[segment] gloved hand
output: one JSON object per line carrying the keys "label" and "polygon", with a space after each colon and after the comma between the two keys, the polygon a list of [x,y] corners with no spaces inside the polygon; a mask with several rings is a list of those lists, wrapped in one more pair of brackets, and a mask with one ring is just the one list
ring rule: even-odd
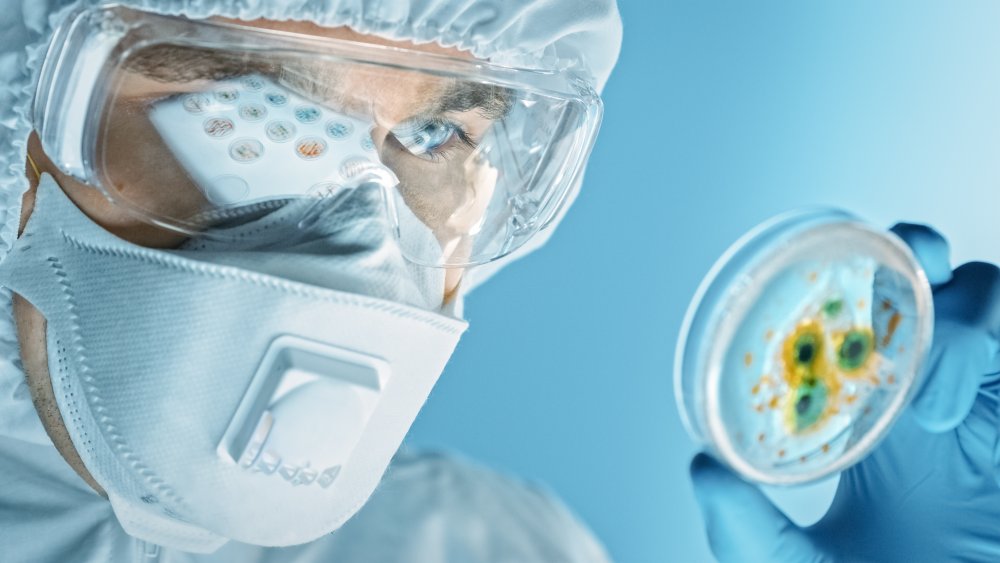
{"label": "gloved hand", "polygon": [[1000,329],[1000,269],[988,263],[968,263],[950,272],[947,242],[936,232],[923,226],[900,224],[892,229],[912,247],[934,289],[935,320],[934,337],[924,386],[884,440],[866,459],[843,473],[832,507],[821,521],[808,528],[799,528],[778,510],[755,486],[746,483],[706,454],[697,455],[690,466],[695,492],[702,510],[712,551],[721,562],[749,562],[906,561],[1000,561],[1000,488],[997,481],[1000,380],[997,365]]}

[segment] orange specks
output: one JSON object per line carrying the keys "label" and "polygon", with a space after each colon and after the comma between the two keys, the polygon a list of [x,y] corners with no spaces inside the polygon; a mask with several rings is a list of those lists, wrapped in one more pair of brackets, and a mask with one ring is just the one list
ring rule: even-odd
{"label": "orange specks", "polygon": [[845,396],[845,402],[849,405],[853,404],[857,399],[857,396],[852,394],[853,395],[849,395]]}
{"label": "orange specks", "polygon": [[825,444],[823,444],[822,449],[823,453],[828,453],[830,449],[830,445],[827,443]]}
{"label": "orange specks", "polygon": [[898,353],[901,354],[905,353],[906,349],[905,346],[901,345],[898,348]]}
{"label": "orange specks", "polygon": [[859,299],[856,305],[858,309],[859,310],[863,310],[867,307],[867,303],[865,299]]}
{"label": "orange specks", "polygon": [[777,409],[779,405],[780,400],[778,396],[773,396],[770,400],[768,406],[772,409]]}
{"label": "orange specks", "polygon": [[808,274],[808,280],[810,283],[814,283],[817,281],[818,277],[818,273],[814,271]]}
{"label": "orange specks", "polygon": [[869,375],[866,379],[868,382],[874,386],[879,386],[881,383],[880,379],[875,375],[873,374],[869,374]]}
{"label": "orange specks", "polygon": [[894,312],[888,321],[887,330],[882,340],[882,347],[887,349],[903,317],[899,312]]}
{"label": "orange specks", "polygon": [[896,379],[895,375],[891,374],[889,375],[888,375],[886,380],[889,385],[893,385],[896,383]]}
{"label": "orange specks", "polygon": [[786,453],[784,449],[779,449],[781,450],[778,450],[777,454],[779,458],[783,458],[786,454]]}
{"label": "orange specks", "polygon": [[753,361],[753,354],[749,352],[747,352],[744,356],[744,364],[746,367],[750,367],[752,365]]}
{"label": "orange specks", "polygon": [[754,395],[758,395],[760,391],[760,383],[756,383],[751,389],[751,394]]}
{"label": "orange specks", "polygon": [[766,332],[764,337],[765,341],[770,341],[774,338],[775,334],[774,330],[769,328]]}
{"label": "orange specks", "polygon": [[765,408],[765,404],[756,404],[758,405],[754,405],[754,410],[759,413],[760,413],[764,412]]}
{"label": "orange specks", "polygon": [[762,443],[765,439],[765,435],[764,433],[760,433],[757,437],[757,441]]}

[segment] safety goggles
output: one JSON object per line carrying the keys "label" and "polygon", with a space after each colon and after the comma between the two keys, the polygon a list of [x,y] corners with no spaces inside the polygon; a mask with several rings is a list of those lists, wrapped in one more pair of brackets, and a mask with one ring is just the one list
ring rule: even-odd
{"label": "safety goggles", "polygon": [[225,21],[196,20],[151,14],[115,6],[103,6],[75,12],[57,31],[44,62],[34,109],[35,123],[48,156],[67,174],[100,190],[111,200],[149,222],[191,236],[226,239],[233,216],[281,205],[301,209],[300,226],[337,220],[336,203],[360,186],[379,185],[388,222],[406,259],[425,266],[456,267],[486,263],[514,251],[550,222],[581,175],[603,113],[600,99],[586,81],[571,73],[513,69],[482,62],[396,48],[279,31]]}

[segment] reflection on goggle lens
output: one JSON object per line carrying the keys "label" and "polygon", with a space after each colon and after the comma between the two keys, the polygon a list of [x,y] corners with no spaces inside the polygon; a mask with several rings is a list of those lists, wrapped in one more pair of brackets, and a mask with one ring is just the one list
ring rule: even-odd
{"label": "reflection on goggle lens", "polygon": [[[312,198],[355,186],[357,171],[374,165],[387,171],[384,200],[399,243],[408,259],[431,266],[468,266],[495,260],[520,246],[551,220],[579,177],[601,115],[597,95],[573,74],[527,71],[403,50],[269,31],[246,26],[147,14],[113,6],[84,10],[49,56],[60,63],[44,68],[36,114],[43,144],[69,174],[99,188],[111,199],[152,222],[188,234],[205,234],[203,219],[222,209],[290,198]],[[412,246],[407,238],[424,239],[420,230],[432,232],[440,247],[429,254],[426,245]],[[83,124],[65,122],[64,115],[80,115],[79,106],[90,104]],[[58,74],[71,69],[87,71],[71,80]],[[95,29],[88,21],[114,22]],[[145,172],[158,170],[155,183]]]}

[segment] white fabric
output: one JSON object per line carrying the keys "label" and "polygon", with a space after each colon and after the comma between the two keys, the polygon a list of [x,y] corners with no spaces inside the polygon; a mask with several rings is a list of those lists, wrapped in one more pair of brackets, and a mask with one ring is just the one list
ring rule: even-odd
{"label": "white fabric", "polygon": [[[119,521],[131,535],[161,545],[194,552],[212,552],[229,538],[273,547],[310,542],[342,525],[367,501],[468,325],[463,321],[399,303],[412,281],[387,226],[378,227],[381,197],[378,187],[358,188],[337,206],[336,221],[318,221],[313,230],[282,238],[281,227],[300,216],[283,217],[292,203],[244,226],[271,232],[284,243],[272,242],[266,252],[240,249],[167,251],[136,246],[110,234],[79,211],[49,175],[39,184],[33,214],[0,271],[0,282],[30,301],[46,317],[49,367],[56,402],[77,453],[109,497]],[[324,285],[362,277],[372,297],[330,289]],[[288,272],[323,273],[310,285],[287,279]],[[441,296],[443,279],[428,290]],[[252,436],[257,428],[265,428],[255,446]]]}
{"label": "white fabric", "polygon": [[[153,547],[128,536],[117,522],[107,501],[92,491],[59,456],[51,446],[38,446],[0,435],[0,553],[5,563],[520,563],[603,563],[610,560],[591,532],[548,492],[450,456],[407,452],[405,448],[396,457],[368,504],[339,530],[310,544],[284,548],[263,548],[231,541],[213,554],[193,554]],[[147,558],[145,551],[157,554]]]}

